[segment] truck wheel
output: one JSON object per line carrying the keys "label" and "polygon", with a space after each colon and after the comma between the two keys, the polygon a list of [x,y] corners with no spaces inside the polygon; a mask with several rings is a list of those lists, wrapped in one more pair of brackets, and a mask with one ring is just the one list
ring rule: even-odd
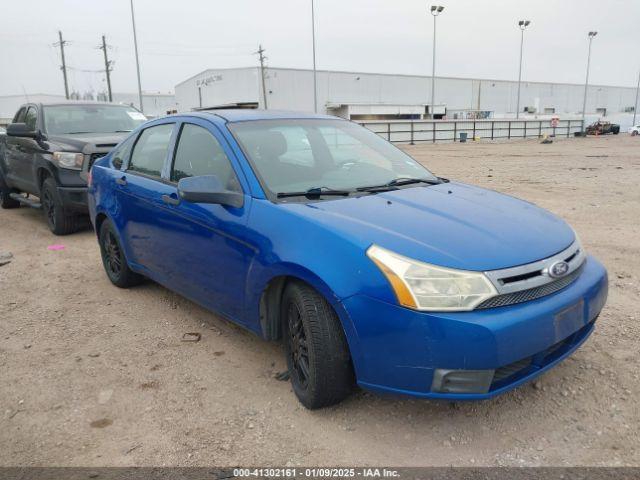
{"label": "truck wheel", "polygon": [[18,208],[21,203],[14,199],[9,196],[12,191],[8,186],[1,171],[0,172],[0,206],[4,209]]}
{"label": "truck wheel", "polygon": [[631,136],[636,136],[638,135],[638,131],[637,130],[633,130],[631,133]]}
{"label": "truck wheel", "polygon": [[56,235],[66,235],[77,231],[79,227],[79,218],[74,215],[69,215],[65,213],[63,204],[58,192],[56,183],[53,178],[47,178],[43,183],[40,198],[44,215],[50,230]]}
{"label": "truck wheel", "polygon": [[137,274],[130,269],[127,262],[117,234],[114,226],[109,220],[105,220],[101,226],[99,234],[99,243],[103,265],[108,277],[113,284],[121,288],[127,288],[141,283],[144,279],[141,275]]}
{"label": "truck wheel", "polygon": [[347,343],[339,320],[333,309],[321,295],[306,284],[295,282],[286,286],[281,305],[281,315],[285,350],[288,368],[294,392],[301,403],[308,409],[315,409],[338,403],[349,395],[353,387],[354,376]]}

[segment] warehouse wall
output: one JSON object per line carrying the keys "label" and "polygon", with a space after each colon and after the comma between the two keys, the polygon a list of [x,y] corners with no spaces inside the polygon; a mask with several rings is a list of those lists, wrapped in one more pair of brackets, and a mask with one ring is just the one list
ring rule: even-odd
{"label": "warehouse wall", "polygon": [[[324,106],[328,104],[371,104],[418,105],[430,103],[431,89],[431,78],[417,76],[317,71],[319,112],[326,112]],[[244,68],[224,70],[208,70],[176,86],[176,96],[180,111],[187,111],[198,106],[197,82],[209,78],[209,84],[202,86],[203,106],[228,103],[253,101],[262,104],[259,68]],[[497,116],[515,114],[517,99],[517,81],[467,79],[436,77],[436,104],[445,104],[449,110],[478,110],[478,95],[480,95],[480,110],[492,110]],[[269,108],[308,111],[313,111],[313,72],[308,70],[268,68],[266,83]],[[522,82],[520,110],[527,106],[535,107],[538,113],[544,113],[544,108],[555,108],[555,114],[576,114],[581,112],[584,89],[582,85]],[[587,112],[596,112],[596,108],[606,108],[608,114],[618,113],[635,104],[635,88],[590,85],[588,95]]]}
{"label": "warehouse wall", "polygon": [[200,106],[199,97],[199,88],[202,96],[202,107],[206,107],[230,103],[247,102],[258,102],[261,95],[259,80],[259,72],[257,68],[250,67],[237,69],[211,69],[200,73],[175,86],[175,94],[178,111],[189,111]]}

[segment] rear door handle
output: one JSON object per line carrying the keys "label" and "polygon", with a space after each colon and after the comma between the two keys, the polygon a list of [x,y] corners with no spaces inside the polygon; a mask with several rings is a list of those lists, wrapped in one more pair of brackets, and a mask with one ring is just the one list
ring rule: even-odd
{"label": "rear door handle", "polygon": [[172,205],[179,205],[180,201],[181,200],[177,197],[171,195],[163,194],[161,198],[164,203]]}
{"label": "rear door handle", "polygon": [[123,177],[116,178],[115,182],[119,185],[127,185],[127,181],[125,176],[121,176]]}

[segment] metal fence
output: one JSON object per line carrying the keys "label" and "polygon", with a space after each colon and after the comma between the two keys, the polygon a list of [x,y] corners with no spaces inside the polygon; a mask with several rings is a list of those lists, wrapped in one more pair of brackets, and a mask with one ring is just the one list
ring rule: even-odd
{"label": "metal fence", "polygon": [[362,121],[358,123],[391,142],[400,143],[437,142],[452,142],[459,141],[461,134],[465,134],[470,141],[476,138],[493,140],[527,138],[539,138],[544,135],[560,137],[569,137],[582,130],[582,120],[558,120],[556,126],[552,126],[552,120],[506,120],[400,120],[378,121]]}

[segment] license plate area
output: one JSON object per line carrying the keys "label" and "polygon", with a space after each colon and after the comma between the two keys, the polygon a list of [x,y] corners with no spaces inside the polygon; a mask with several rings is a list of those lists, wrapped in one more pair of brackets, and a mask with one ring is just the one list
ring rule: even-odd
{"label": "license plate area", "polygon": [[584,300],[583,299],[557,313],[554,317],[554,322],[555,338],[559,339],[563,339],[574,333],[586,324],[586,320],[584,304]]}

